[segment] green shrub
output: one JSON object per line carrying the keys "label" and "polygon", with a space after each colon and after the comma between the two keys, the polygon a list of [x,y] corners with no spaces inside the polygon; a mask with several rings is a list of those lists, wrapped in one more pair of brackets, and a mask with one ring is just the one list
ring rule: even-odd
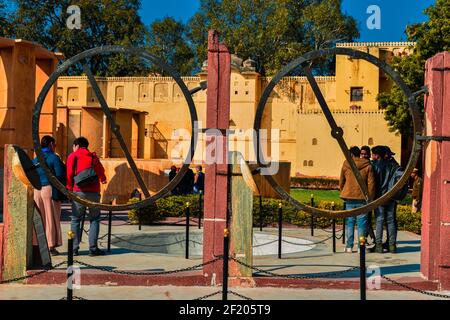
{"label": "green shrub", "polygon": [[[292,205],[286,201],[268,198],[263,198],[262,204],[263,222],[263,226],[278,223],[278,211],[279,203],[282,202],[283,212],[283,221],[299,226],[309,226],[311,222],[311,215],[303,211],[299,211]],[[260,222],[260,214],[259,199],[255,197],[253,208],[253,218],[254,226],[259,226]],[[330,227],[332,223],[331,219],[323,217],[315,217],[314,222],[316,227],[323,228]],[[322,209],[326,209],[330,210],[332,206],[332,202],[326,201],[320,201],[317,207]],[[335,210],[342,210],[343,206],[339,203],[335,203]],[[342,223],[342,219],[337,219],[337,223]]]}
{"label": "green shrub", "polygon": [[[187,195],[185,196],[171,196],[160,199],[156,201],[156,205],[150,207],[146,207],[129,211],[128,214],[129,220],[133,223],[137,224],[141,218],[141,224],[150,224],[167,217],[185,217],[186,203],[190,202],[190,210],[191,216],[197,216],[199,211],[199,195]],[[133,198],[127,203],[135,203],[139,201],[137,198]]]}
{"label": "green shrub", "polygon": [[317,189],[334,190],[339,189],[339,180],[335,179],[327,178],[317,178],[295,177],[291,177],[291,187],[294,188],[313,189]]}
{"label": "green shrub", "polygon": [[[161,219],[161,216],[160,216],[156,206],[154,205],[150,205],[152,206],[149,206],[137,209],[130,210],[128,213],[128,217],[131,223],[136,224],[137,224],[141,221],[141,224],[150,224],[155,222]],[[128,204],[131,204],[136,203],[140,201],[139,198],[133,198],[128,201]]]}
{"label": "green shrub", "polygon": [[[185,217],[186,203],[190,202],[190,212],[192,217],[197,217],[200,211],[199,200],[199,195],[188,195],[184,196],[171,196],[157,200],[155,206],[132,210],[128,212],[129,220],[133,223],[139,223],[138,214],[142,224],[150,224],[167,217]],[[278,213],[279,203],[282,203],[283,213],[283,221],[294,225],[308,227],[311,222],[311,215],[303,211],[299,211],[293,206],[286,201],[277,199],[267,198],[262,198],[262,205],[263,226],[276,225],[278,221]],[[397,210],[397,221],[399,230],[404,230],[420,234],[421,230],[421,212],[412,214],[410,205],[398,205]],[[253,211],[253,222],[255,227],[259,226],[260,216],[259,198],[254,196]],[[332,224],[331,219],[324,217],[315,217],[314,221],[316,228],[329,228]],[[332,202],[328,201],[319,201],[317,208],[330,210],[332,206]],[[339,202],[335,202],[335,210],[343,210],[343,205]],[[139,199],[131,199],[129,203],[135,203]],[[336,222],[342,225],[342,219],[337,219]]]}
{"label": "green shrub", "polygon": [[398,229],[412,232],[417,234],[421,234],[421,229],[422,225],[421,220],[421,212],[412,213],[412,205],[397,205],[397,219]]}

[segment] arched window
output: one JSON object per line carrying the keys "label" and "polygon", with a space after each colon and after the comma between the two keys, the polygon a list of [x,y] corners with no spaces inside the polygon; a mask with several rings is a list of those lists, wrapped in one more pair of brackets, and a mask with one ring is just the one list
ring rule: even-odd
{"label": "arched window", "polygon": [[307,167],[305,166],[308,166],[308,161],[306,160],[304,160],[303,165],[303,166]]}
{"label": "arched window", "polygon": [[369,138],[368,141],[368,145],[374,145],[374,141],[373,138]]}
{"label": "arched window", "polygon": [[311,159],[308,163],[308,166],[313,167],[314,165],[314,163]]}
{"label": "arched window", "polygon": [[313,146],[318,145],[318,139],[317,138],[313,138],[312,143],[312,145],[315,145]]}

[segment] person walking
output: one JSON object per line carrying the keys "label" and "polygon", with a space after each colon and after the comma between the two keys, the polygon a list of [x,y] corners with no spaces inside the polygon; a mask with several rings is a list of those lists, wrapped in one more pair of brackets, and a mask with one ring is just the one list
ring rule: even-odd
{"label": "person walking", "polygon": [[[32,160],[39,176],[41,185],[41,190],[34,190],[34,201],[38,208],[42,218],[48,245],[51,255],[55,256],[60,254],[59,253],[56,248],[62,246],[62,238],[60,221],[61,213],[61,201],[67,199],[54,187],[53,187],[45,174],[44,170],[40,167],[38,158],[37,157]],[[50,136],[44,136],[41,140],[41,146],[44,156],[46,164],[52,173],[61,183],[65,184],[66,178],[66,169],[64,164],[58,155],[55,154],[56,146],[56,140]]]}
{"label": "person walking", "polygon": [[423,184],[423,180],[419,175],[419,171],[416,167],[412,172],[411,176],[414,182],[413,181],[412,199],[413,197],[412,206],[412,213],[416,213],[420,211],[421,211],[422,202]]}
{"label": "person walking", "polygon": [[[88,140],[82,136],[73,141],[73,153],[70,154],[67,160],[67,189],[73,192],[82,198],[95,202],[100,202],[100,182],[105,185],[107,181],[105,174],[105,170],[96,154],[92,153],[88,150],[89,144]],[[98,248],[98,237],[100,229],[100,222],[101,214],[100,209],[94,208],[89,208],[90,231],[89,232],[89,256],[96,256],[104,255],[106,253]],[[71,224],[71,230],[76,234],[73,242],[74,250],[74,255],[79,255],[79,240],[81,236],[81,222],[83,217],[86,213],[86,206],[73,201],[72,205]]]}
{"label": "person walking", "polygon": [[[348,161],[346,160],[342,167],[339,184],[340,196],[346,203],[346,209],[349,210],[364,206],[366,203],[365,198],[356,179]],[[373,199],[375,192],[375,179],[372,167],[369,161],[360,157],[361,153],[360,149],[357,147],[351,147],[350,152],[355,163],[366,185],[369,192],[369,198]],[[347,238],[345,252],[351,253],[353,251],[354,241],[354,227],[356,222],[358,229],[358,238],[366,235],[367,221],[367,213],[361,214],[356,217],[347,218],[346,231]]]}

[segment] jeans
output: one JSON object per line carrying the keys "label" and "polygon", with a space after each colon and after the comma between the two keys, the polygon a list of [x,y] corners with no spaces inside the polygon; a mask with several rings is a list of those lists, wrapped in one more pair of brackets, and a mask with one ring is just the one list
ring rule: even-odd
{"label": "jeans", "polygon": [[[81,228],[82,217],[86,214],[86,206],[85,206],[74,201],[72,203],[71,226],[71,231],[75,232],[75,237],[73,240],[73,246],[74,250],[79,250],[79,240],[83,231]],[[98,248],[97,243],[100,229],[100,225],[101,213],[100,209],[89,208],[89,219],[90,223],[89,238],[89,246],[90,250],[94,250]],[[75,192],[76,195],[85,199],[95,202],[99,202],[101,197],[99,193],[91,193]]]}
{"label": "jeans", "polygon": [[377,208],[375,212],[376,218],[376,245],[382,245],[383,235],[383,227],[386,220],[387,223],[388,239],[389,245],[395,245],[397,238],[397,230],[395,209],[396,203],[392,202],[385,205],[381,206]]}
{"label": "jeans", "polygon": [[[357,223],[358,231],[358,238],[366,235],[367,225],[367,214],[362,214],[358,216],[346,218],[346,236],[347,234],[346,248],[353,248],[354,244],[354,229],[355,223]],[[367,203],[363,200],[346,200],[346,209],[349,210],[358,208],[363,206]],[[358,248],[359,246],[359,240],[358,242]]]}

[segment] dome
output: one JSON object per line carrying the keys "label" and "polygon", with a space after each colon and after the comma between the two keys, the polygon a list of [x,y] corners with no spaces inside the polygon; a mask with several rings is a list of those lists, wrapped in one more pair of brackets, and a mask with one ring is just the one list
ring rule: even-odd
{"label": "dome", "polygon": [[239,58],[237,55],[233,54],[231,54],[231,63],[232,67],[234,67],[240,70],[243,62],[243,59]]}
{"label": "dome", "polygon": [[256,61],[255,61],[250,58],[249,58],[243,62],[243,66],[246,68],[256,68]]}
{"label": "dome", "polygon": [[207,71],[208,67],[208,60],[205,60],[202,65],[202,71]]}

